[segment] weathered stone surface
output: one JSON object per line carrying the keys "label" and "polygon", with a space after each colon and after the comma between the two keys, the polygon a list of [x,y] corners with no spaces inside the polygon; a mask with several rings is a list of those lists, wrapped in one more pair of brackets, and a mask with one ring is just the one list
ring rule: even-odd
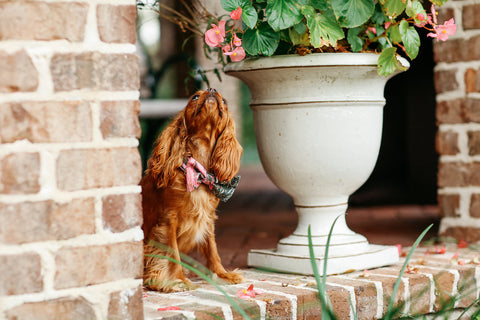
{"label": "weathered stone surface", "polygon": [[42,320],[63,319],[80,320],[97,320],[92,304],[82,297],[76,298],[66,298],[29,303],[24,304],[9,310],[5,313],[8,320],[27,320],[31,319]]}
{"label": "weathered stone surface", "polygon": [[142,211],[141,194],[121,194],[119,195],[111,195],[102,198],[103,208],[102,207],[103,224],[104,228],[113,232],[121,232],[137,226],[141,226],[142,222]]}
{"label": "weathered stone surface", "polygon": [[143,270],[143,242],[121,242],[123,243],[110,244],[102,246],[74,247],[69,247],[58,250],[55,257],[56,271],[54,282],[54,288],[61,289],[85,286],[123,279],[132,278],[141,278]]}
{"label": "weathered stone surface", "polygon": [[39,83],[38,73],[30,57],[25,50],[12,53],[11,54],[0,51],[0,93],[23,92],[29,92],[36,91]]}
{"label": "weathered stone surface", "polygon": [[141,133],[140,125],[138,116],[140,111],[140,105],[139,101],[105,101],[101,103],[100,125],[100,129],[104,138],[127,137],[140,137]]}
{"label": "weathered stone surface", "polygon": [[439,194],[438,197],[438,204],[440,208],[440,212],[443,217],[455,217],[459,216],[459,214],[458,209],[459,211],[460,195],[458,194]]}
{"label": "weathered stone surface", "polygon": [[462,11],[463,24],[463,28],[464,30],[475,29],[480,29],[480,20],[477,18],[480,17],[480,4],[476,3],[476,4],[467,5],[463,6]]}
{"label": "weathered stone surface", "polygon": [[440,187],[445,187],[449,186],[453,187],[474,186],[480,186],[480,163],[478,162],[467,163],[463,162],[439,162],[438,185]]}
{"label": "weathered stone surface", "polygon": [[88,10],[88,4],[84,2],[76,2],[72,1],[64,2],[52,2],[16,0],[18,1],[0,1],[0,40],[56,40],[63,39],[75,42],[83,41]]}
{"label": "weathered stone surface", "polygon": [[0,158],[0,194],[21,194],[36,193],[40,191],[40,184],[39,180],[40,174],[40,155],[37,153],[22,153],[13,153]]}
{"label": "weathered stone surface", "polygon": [[457,70],[443,70],[441,71],[436,71],[434,74],[435,88],[437,93],[441,93],[458,89],[459,85],[456,79],[456,74]]}
{"label": "weathered stone surface", "polygon": [[454,155],[458,153],[459,153],[458,140],[458,135],[456,132],[450,131],[441,131],[437,133],[436,140],[436,148],[437,152],[441,155]]}
{"label": "weathered stone surface", "polygon": [[135,43],[136,39],[135,27],[136,17],[136,5],[112,5],[106,4],[97,6],[97,18],[98,32],[101,40],[108,43]]}
{"label": "weathered stone surface", "polygon": [[83,149],[65,150],[60,153],[57,162],[57,184],[60,189],[69,191],[93,188],[107,187],[129,185],[137,185],[141,177],[141,160],[137,148],[115,148],[113,149]]}
{"label": "weathered stone surface", "polygon": [[90,107],[88,103],[80,101],[72,101],[52,102],[47,101],[43,102],[6,103],[0,107],[0,143],[10,143],[19,140],[27,139],[32,142],[69,142],[90,141],[92,138],[92,120]]}
{"label": "weathered stone surface", "polygon": [[139,287],[111,293],[110,296],[110,300],[108,310],[108,319],[135,320],[139,319],[143,319],[143,287],[139,286]]}
{"label": "weathered stone surface", "polygon": [[58,92],[84,89],[114,91],[138,90],[139,86],[139,66],[138,57],[134,54],[105,54],[98,52],[85,52],[81,53],[62,53],[56,54],[52,57],[51,66],[51,72],[54,84],[54,89]]}
{"label": "weathered stone surface", "polygon": [[25,254],[11,255],[0,255],[0,296],[5,295],[15,295],[40,292],[43,290],[43,279],[42,274],[41,259],[39,255],[35,253],[23,253]]}
{"label": "weathered stone surface", "polygon": [[72,238],[84,234],[91,234],[95,232],[95,211],[93,198],[88,198],[84,199],[75,199],[69,202],[61,204],[51,201],[27,202],[23,202],[11,204],[4,204],[0,203],[0,237],[0,243],[17,244],[39,241],[56,240],[62,240]]}

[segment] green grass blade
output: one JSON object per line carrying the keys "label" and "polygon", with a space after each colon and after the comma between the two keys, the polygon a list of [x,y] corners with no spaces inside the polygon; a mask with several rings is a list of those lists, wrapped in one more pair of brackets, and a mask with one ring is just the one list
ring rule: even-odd
{"label": "green grass blade", "polygon": [[213,280],[205,274],[199,270],[183,262],[167,256],[150,254],[146,254],[145,256],[150,257],[155,257],[161,259],[166,259],[174,263],[179,264],[183,267],[193,272],[212,285],[220,292],[221,292],[232,306],[241,314],[243,318],[247,320],[251,320],[251,319],[234,299],[221,287]]}
{"label": "green grass blade", "polygon": [[384,320],[390,320],[392,317],[394,308],[394,304],[395,298],[400,286],[401,280],[409,261],[410,261],[412,255],[419,244],[428,231],[432,228],[433,224],[431,224],[431,225],[427,227],[417,239],[410,250],[401,269],[400,273],[394,286],[393,290],[387,310]]}

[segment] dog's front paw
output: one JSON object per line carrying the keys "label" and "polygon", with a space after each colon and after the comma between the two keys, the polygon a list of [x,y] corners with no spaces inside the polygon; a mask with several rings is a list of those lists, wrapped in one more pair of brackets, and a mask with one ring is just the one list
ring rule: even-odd
{"label": "dog's front paw", "polygon": [[217,274],[219,278],[231,284],[237,284],[243,282],[244,280],[242,275],[241,272],[236,269],[236,270],[230,272],[220,273],[222,274]]}
{"label": "dog's front paw", "polygon": [[193,284],[187,279],[181,280],[180,278],[175,280],[160,280],[162,281],[155,280],[145,281],[144,285],[151,290],[158,291],[166,293],[179,292],[187,291],[196,289],[197,286]]}

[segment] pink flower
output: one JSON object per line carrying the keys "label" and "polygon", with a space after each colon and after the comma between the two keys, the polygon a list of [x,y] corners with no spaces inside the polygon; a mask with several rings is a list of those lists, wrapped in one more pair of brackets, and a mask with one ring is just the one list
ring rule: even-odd
{"label": "pink flower", "polygon": [[415,25],[419,27],[424,27],[427,23],[428,22],[427,19],[424,14],[420,13],[419,13],[415,16],[414,21],[415,19]]}
{"label": "pink flower", "polygon": [[371,32],[376,35],[377,33],[375,28],[373,27],[368,27],[366,31],[367,35],[370,31]]}
{"label": "pink flower", "polygon": [[252,284],[246,289],[239,289],[236,294],[236,296],[242,299],[247,300],[251,298],[255,298],[257,294],[258,295],[259,295],[263,293],[263,291],[258,289],[254,289],[254,285]]}
{"label": "pink flower", "polygon": [[238,38],[236,34],[234,34],[233,39],[233,44],[238,47],[240,47],[242,44],[242,40],[239,38]]}
{"label": "pink flower", "polygon": [[234,20],[239,20],[241,17],[242,13],[242,9],[243,8],[239,7],[238,8],[234,10],[230,13],[230,17]]}
{"label": "pink flower", "polygon": [[437,41],[442,40],[440,41],[445,41],[449,38],[448,37],[455,34],[457,26],[456,26],[454,22],[454,18],[451,18],[451,19],[447,21],[442,25],[435,25],[434,27],[435,33],[428,33],[427,35],[428,37],[437,38]]}
{"label": "pink flower", "polygon": [[222,50],[224,54],[230,51],[231,47],[228,43],[227,45],[226,45],[222,47]]}
{"label": "pink flower", "polygon": [[391,24],[390,20],[389,22],[388,20],[387,23],[386,21],[384,25],[386,30],[387,29],[388,29]]}
{"label": "pink flower", "polygon": [[220,21],[218,26],[214,25],[216,24],[211,24],[212,28],[206,31],[205,36],[205,42],[211,47],[220,47],[220,44],[224,41],[225,37],[225,27],[226,21]]}
{"label": "pink flower", "polygon": [[230,58],[233,62],[237,62],[242,60],[245,58],[246,54],[243,48],[241,47],[237,47],[231,52],[227,52],[223,54],[230,56]]}

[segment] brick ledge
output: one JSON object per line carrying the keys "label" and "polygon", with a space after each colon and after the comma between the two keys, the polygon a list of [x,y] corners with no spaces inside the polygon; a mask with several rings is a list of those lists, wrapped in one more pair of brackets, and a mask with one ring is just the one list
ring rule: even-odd
{"label": "brick ledge", "polygon": [[[470,262],[479,253],[469,249],[458,248],[454,245],[446,245],[446,252],[442,254],[434,254],[435,247],[431,246],[418,248],[411,261],[411,272],[405,273],[396,298],[396,304],[404,303],[404,312],[408,314],[428,314],[435,313],[449,295],[462,293],[466,295],[456,303],[455,308],[461,308],[467,306],[480,297],[480,264]],[[251,284],[265,292],[252,299],[245,301],[239,299],[245,309],[260,319],[312,319],[320,317],[320,307],[317,300],[316,284],[313,277],[275,273],[271,273],[255,269],[242,270],[246,281],[238,285],[227,285],[222,287],[233,296],[240,289],[245,289]],[[327,292],[334,311],[339,319],[354,319],[349,298],[353,303],[358,319],[379,319],[385,312],[395,283],[405,258],[401,258],[401,262],[393,266],[327,277]],[[188,292],[167,294],[145,291],[144,303],[145,319],[214,319],[213,314],[223,319],[241,319],[240,315],[229,305],[227,300],[212,286],[202,281],[197,280],[198,289]],[[177,306],[181,310],[165,311],[157,310],[168,306]],[[458,259],[454,260],[457,252]]]}

